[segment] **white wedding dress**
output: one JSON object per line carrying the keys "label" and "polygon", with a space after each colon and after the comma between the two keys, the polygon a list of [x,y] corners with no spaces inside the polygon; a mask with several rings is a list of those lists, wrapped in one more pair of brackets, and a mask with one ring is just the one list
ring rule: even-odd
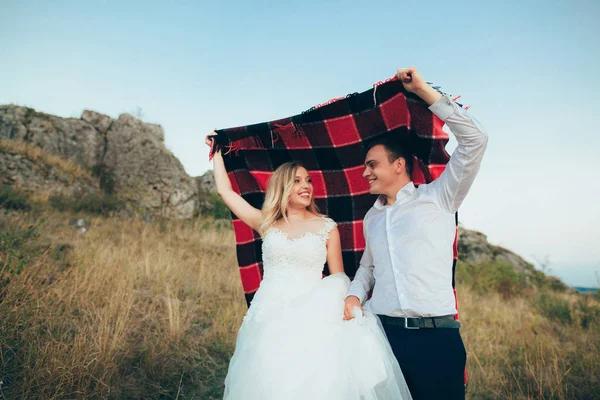
{"label": "white wedding dress", "polygon": [[411,398],[403,376],[377,317],[366,310],[351,321],[343,321],[344,301],[350,281],[343,272],[321,278],[327,253],[326,241],[335,224],[330,218],[320,217],[305,224],[306,231],[290,234],[273,227],[263,237],[263,253],[264,277],[239,330],[235,352],[231,360],[225,383],[224,400],[406,400]]}

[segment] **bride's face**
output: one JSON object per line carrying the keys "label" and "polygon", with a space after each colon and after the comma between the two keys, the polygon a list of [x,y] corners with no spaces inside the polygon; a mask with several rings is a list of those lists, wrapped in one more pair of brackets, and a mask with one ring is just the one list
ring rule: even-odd
{"label": "bride's face", "polygon": [[289,206],[292,207],[297,208],[304,207],[302,208],[308,207],[311,203],[313,195],[313,190],[312,181],[306,169],[302,167],[298,167],[295,176],[291,194],[289,198]]}

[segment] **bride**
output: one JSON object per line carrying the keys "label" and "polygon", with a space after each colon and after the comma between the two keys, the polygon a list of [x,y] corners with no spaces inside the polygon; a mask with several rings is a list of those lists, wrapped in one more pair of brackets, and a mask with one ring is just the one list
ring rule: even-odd
{"label": "bride", "polygon": [[[365,309],[364,314],[356,307],[354,320],[343,320],[345,298],[350,281],[344,273],[339,232],[334,221],[320,214],[314,202],[311,179],[306,169],[299,162],[288,162],[277,168],[269,181],[262,210],[255,209],[233,190],[225,169],[222,156],[219,151],[214,157],[214,173],[217,191],[231,211],[245,223],[260,233],[263,240],[262,248],[264,277],[238,332],[235,351],[231,359],[225,383],[224,400],[358,400],[407,399],[411,398],[402,373],[376,316]],[[321,278],[326,260],[331,273],[329,277]],[[210,145],[214,133],[206,137],[206,144]]]}

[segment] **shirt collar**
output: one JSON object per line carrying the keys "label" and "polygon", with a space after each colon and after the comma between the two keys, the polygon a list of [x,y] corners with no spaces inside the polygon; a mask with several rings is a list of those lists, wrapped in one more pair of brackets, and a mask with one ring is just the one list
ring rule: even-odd
{"label": "shirt collar", "polygon": [[[393,205],[403,202],[401,201],[412,195],[416,190],[415,184],[411,181],[408,183],[399,190],[396,196],[396,200]],[[380,195],[376,201],[373,207],[379,210],[382,210],[389,206],[383,204],[384,195]]]}

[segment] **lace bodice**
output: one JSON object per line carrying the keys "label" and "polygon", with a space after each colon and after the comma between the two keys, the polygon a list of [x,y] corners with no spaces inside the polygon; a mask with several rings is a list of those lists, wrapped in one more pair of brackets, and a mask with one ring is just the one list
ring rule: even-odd
{"label": "lace bodice", "polygon": [[307,230],[290,233],[276,227],[271,228],[264,234],[262,247],[263,257],[263,269],[264,273],[261,285],[252,302],[247,318],[258,312],[259,308],[263,309],[282,308],[290,300],[305,293],[321,280],[324,266],[327,256],[327,249],[326,244],[330,233],[336,225],[335,221],[325,217],[317,217],[306,226]]}
{"label": "lace bodice", "polygon": [[327,255],[326,242],[331,231],[336,225],[334,221],[328,218],[321,217],[319,223],[314,231],[305,231],[294,237],[280,229],[275,227],[268,230],[263,240],[263,259],[264,279],[270,279],[276,275],[292,273],[296,272],[301,273],[310,273],[320,278]]}

